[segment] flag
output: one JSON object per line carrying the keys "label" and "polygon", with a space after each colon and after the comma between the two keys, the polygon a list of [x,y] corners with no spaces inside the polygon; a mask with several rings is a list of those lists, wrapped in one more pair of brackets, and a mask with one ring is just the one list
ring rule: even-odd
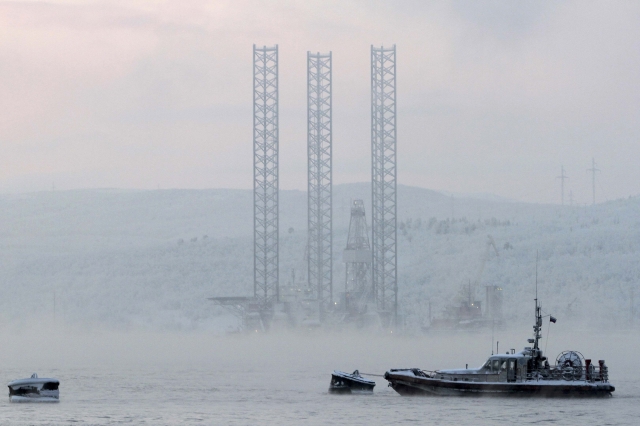
{"label": "flag", "polygon": [[556,323],[556,318],[552,316],[550,316],[550,322],[555,323]]}

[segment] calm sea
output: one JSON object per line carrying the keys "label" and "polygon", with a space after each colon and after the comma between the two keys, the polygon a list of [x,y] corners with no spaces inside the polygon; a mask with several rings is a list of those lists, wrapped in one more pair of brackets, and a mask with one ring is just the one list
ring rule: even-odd
{"label": "calm sea", "polygon": [[[551,340],[549,350],[553,357],[563,349],[572,348],[591,352],[594,359],[607,357],[612,381],[617,389],[612,398],[566,400],[456,397],[400,397],[380,377],[373,395],[330,395],[327,391],[331,370],[336,369],[382,374],[388,368],[404,367],[443,368],[482,364],[491,348],[490,337],[485,334],[460,334],[452,336],[395,336],[332,334],[300,335],[292,334],[219,337],[205,335],[153,334],[66,333],[34,334],[11,332],[2,337],[2,377],[6,382],[38,372],[40,376],[55,376],[61,380],[61,402],[57,404],[10,404],[7,398],[0,400],[0,425],[84,424],[91,425],[131,424],[174,424],[287,425],[315,424],[382,425],[398,424],[479,425],[511,424],[604,425],[636,425],[640,423],[640,367],[637,363],[638,332],[604,332],[598,337],[570,333]],[[501,347],[515,346],[506,342],[522,343],[526,338],[510,332],[502,337]],[[580,348],[563,346],[575,341],[584,343]]]}

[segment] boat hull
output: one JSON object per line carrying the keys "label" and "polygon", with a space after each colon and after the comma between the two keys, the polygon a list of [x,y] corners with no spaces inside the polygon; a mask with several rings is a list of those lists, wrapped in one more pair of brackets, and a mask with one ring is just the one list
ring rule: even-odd
{"label": "boat hull", "polygon": [[340,394],[349,394],[353,393],[360,394],[372,394],[375,386],[375,382],[363,378],[359,376],[338,371],[333,371],[332,377],[329,389],[329,393]]}
{"label": "boat hull", "polygon": [[532,381],[517,383],[495,382],[467,382],[444,380],[433,378],[412,376],[404,372],[386,372],[385,378],[393,389],[401,395],[406,396],[420,395],[425,396],[510,396],[537,397],[609,397],[616,388],[608,383],[571,382],[563,381]]}
{"label": "boat hull", "polygon": [[20,396],[14,395],[10,397],[10,402],[15,403],[60,403],[59,397],[45,396]]}

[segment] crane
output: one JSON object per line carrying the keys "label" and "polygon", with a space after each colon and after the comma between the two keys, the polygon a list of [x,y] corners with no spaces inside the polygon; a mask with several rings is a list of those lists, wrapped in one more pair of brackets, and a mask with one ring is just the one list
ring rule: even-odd
{"label": "crane", "polygon": [[487,235],[486,242],[481,255],[479,267],[474,280],[469,280],[468,286],[464,286],[467,288],[463,288],[463,293],[466,289],[466,298],[469,308],[473,305],[477,293],[477,289],[480,283],[487,261],[491,258],[492,248],[498,258],[499,254],[494,240],[491,235]]}
{"label": "crane", "polygon": [[482,255],[480,266],[474,282],[474,291],[480,283],[480,280],[484,271],[486,264],[490,257],[491,253],[491,247],[497,256],[495,257],[500,257],[498,252],[497,247],[493,238],[491,235],[487,235],[487,238],[484,251]]}

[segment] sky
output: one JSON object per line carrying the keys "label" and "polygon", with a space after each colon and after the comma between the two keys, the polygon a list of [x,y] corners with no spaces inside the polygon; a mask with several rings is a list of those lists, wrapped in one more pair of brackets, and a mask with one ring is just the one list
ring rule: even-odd
{"label": "sky", "polygon": [[598,202],[640,194],[640,12],[640,1],[413,1],[244,1],[0,1],[0,193],[87,188],[252,188],[252,45],[278,45],[280,76],[280,188],[306,189],[306,52],[333,52],[333,184],[370,181],[370,46],[397,46],[398,183],[458,194],[491,194],[525,202],[560,203],[560,166],[566,170],[565,201],[583,204],[592,202],[591,159],[597,163],[596,198]]}

